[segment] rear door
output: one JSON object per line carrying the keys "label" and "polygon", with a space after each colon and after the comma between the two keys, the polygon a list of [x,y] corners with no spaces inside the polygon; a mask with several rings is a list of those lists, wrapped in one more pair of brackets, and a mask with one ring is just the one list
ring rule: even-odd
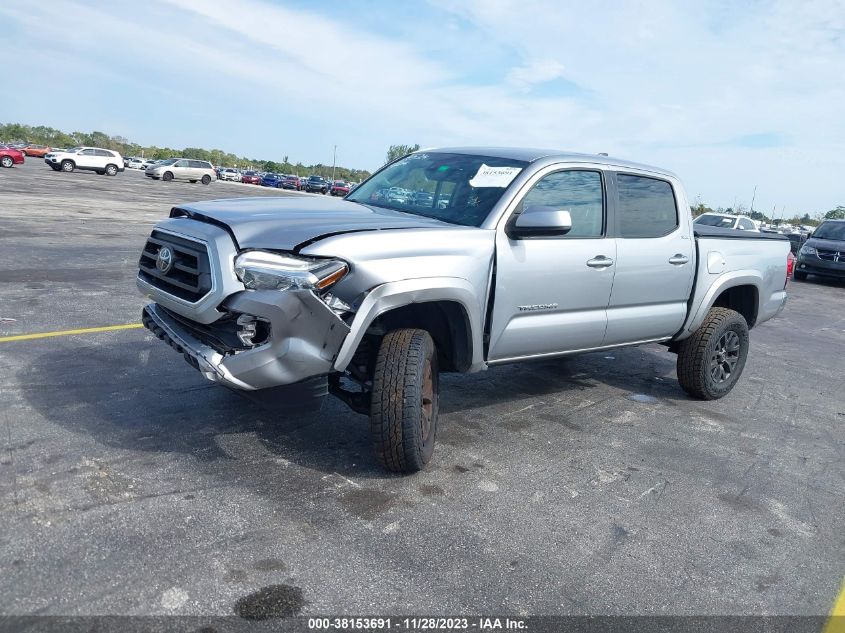
{"label": "rear door", "polygon": [[[488,355],[490,362],[599,347],[603,343],[607,321],[606,311],[612,287],[616,254],[615,240],[607,234],[607,210],[604,172],[598,168],[571,168],[550,167],[539,172],[527,185],[527,191],[500,224],[496,237],[496,273]],[[505,225],[529,205],[540,205],[570,211],[573,228],[564,236],[510,239],[505,231]]]}
{"label": "rear door", "polygon": [[680,329],[686,317],[687,306],[694,275],[694,244],[690,236],[690,217],[687,204],[679,187],[668,179],[643,174],[618,172],[612,175],[615,193],[616,272],[607,313],[608,322],[604,345],[614,345],[669,337]]}

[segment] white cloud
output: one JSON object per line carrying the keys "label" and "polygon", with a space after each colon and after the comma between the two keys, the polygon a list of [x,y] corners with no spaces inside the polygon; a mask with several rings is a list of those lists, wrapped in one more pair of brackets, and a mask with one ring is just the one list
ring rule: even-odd
{"label": "white cloud", "polygon": [[[723,3],[548,3],[537,0],[434,0],[425,24],[402,24],[402,34],[370,31],[366,22],[252,0],[232,0],[223,5],[192,0],[149,0],[141,5],[104,6],[66,2],[39,4],[14,0],[0,5],[0,11],[29,35],[20,42],[29,73],[40,73],[56,92],[77,90],[98,74],[123,87],[142,86],[143,108],[138,112],[98,112],[101,120],[122,122],[121,134],[138,137],[133,128],[169,136],[145,141],[166,144],[217,145],[259,157],[277,150],[308,162],[325,159],[328,147],[338,142],[344,161],[374,168],[390,143],[418,142],[423,145],[496,144],[543,146],[590,152],[605,151],[671,168],[686,178],[692,192],[715,204],[729,204],[757,184],[759,205],[784,203],[795,209],[821,210],[843,202],[838,184],[845,169],[845,119],[839,112],[845,96],[845,5],[842,0],[775,1],[743,6]],[[732,147],[729,141],[756,135],[789,140],[788,147]],[[558,79],[580,88],[558,96],[536,89]],[[217,108],[235,112],[238,123],[208,127]],[[7,65],[3,83],[11,88],[25,81]],[[100,55],[104,45],[121,52],[116,58]],[[39,111],[40,104],[33,102],[16,112]],[[486,60],[473,53],[482,43]]]}

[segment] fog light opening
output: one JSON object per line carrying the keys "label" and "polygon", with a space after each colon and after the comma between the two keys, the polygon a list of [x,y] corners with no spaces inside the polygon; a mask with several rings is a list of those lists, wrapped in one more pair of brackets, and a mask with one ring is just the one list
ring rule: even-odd
{"label": "fog light opening", "polygon": [[269,322],[262,318],[246,314],[241,314],[237,319],[237,336],[243,345],[251,348],[263,344],[268,340],[270,332]]}

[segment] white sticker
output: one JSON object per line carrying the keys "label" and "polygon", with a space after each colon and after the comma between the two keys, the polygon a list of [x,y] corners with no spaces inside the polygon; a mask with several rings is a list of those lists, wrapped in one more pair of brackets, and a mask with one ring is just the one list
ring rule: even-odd
{"label": "white sticker", "polygon": [[476,174],[469,182],[470,186],[477,188],[486,187],[496,187],[503,188],[508,186],[521,170],[519,167],[493,167],[482,164]]}

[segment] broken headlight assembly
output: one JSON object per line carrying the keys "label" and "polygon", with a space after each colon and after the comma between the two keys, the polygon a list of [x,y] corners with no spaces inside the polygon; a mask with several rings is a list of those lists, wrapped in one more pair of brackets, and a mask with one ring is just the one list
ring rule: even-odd
{"label": "broken headlight assembly", "polygon": [[247,289],[260,290],[274,290],[305,289],[314,291],[335,313],[342,314],[352,309],[346,302],[326,291],[349,272],[349,267],[344,261],[332,259],[316,259],[262,251],[247,251],[240,254],[234,261],[235,274]]}

